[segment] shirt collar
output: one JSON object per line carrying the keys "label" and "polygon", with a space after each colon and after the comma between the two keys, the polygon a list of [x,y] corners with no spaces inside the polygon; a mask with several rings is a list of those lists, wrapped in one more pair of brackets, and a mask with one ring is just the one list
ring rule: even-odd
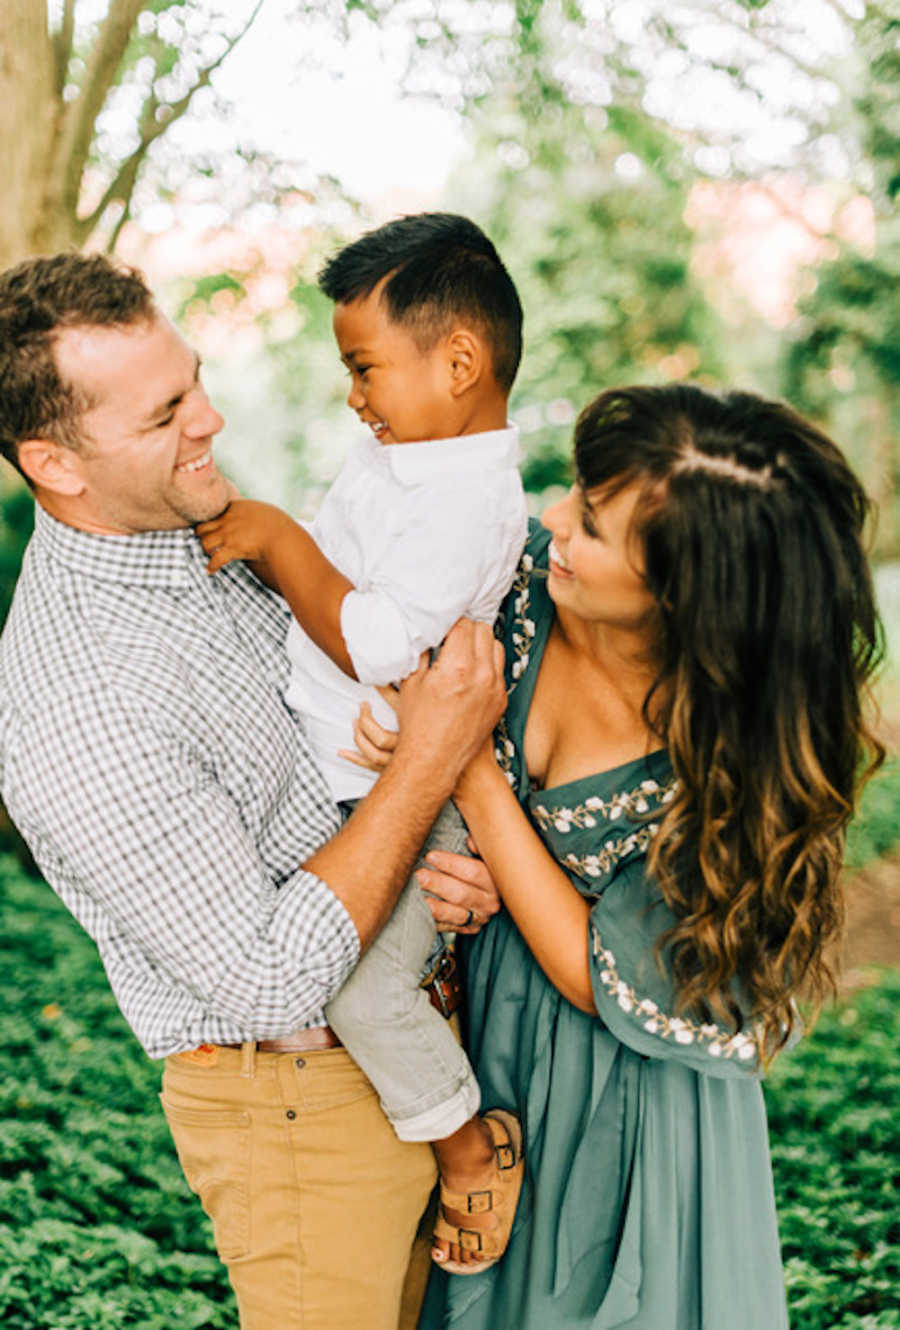
{"label": "shirt collar", "polygon": [[101,535],[74,528],[55,519],[37,503],[36,507],[34,540],[39,548],[74,572],[93,579],[134,586],[175,588],[185,586],[190,577],[189,566],[200,547],[192,528],[143,532],[132,535]]}
{"label": "shirt collar", "polygon": [[411,485],[437,478],[443,473],[457,473],[461,471],[481,472],[489,468],[515,467],[519,459],[519,431],[516,425],[509,423],[502,429],[422,442],[382,445],[373,440],[373,445],[386,459],[394,477],[400,484]]}

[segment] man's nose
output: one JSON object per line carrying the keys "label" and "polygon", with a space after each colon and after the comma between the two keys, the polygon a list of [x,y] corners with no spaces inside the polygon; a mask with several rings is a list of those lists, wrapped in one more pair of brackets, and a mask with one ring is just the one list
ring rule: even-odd
{"label": "man's nose", "polygon": [[223,428],[224,418],[212,405],[203,388],[198,386],[194,390],[188,403],[189,411],[185,418],[184,431],[188,436],[195,438],[209,437],[215,435]]}
{"label": "man's nose", "polygon": [[359,387],[357,380],[354,376],[351,381],[347,397],[347,403],[350,408],[357,412],[361,410],[365,404],[365,399]]}

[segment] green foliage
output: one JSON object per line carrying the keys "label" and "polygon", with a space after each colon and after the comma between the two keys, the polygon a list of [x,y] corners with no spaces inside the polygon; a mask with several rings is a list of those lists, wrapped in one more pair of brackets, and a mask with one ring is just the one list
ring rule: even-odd
{"label": "green foliage", "polygon": [[846,866],[852,870],[860,869],[866,864],[886,854],[900,842],[900,760],[895,758],[888,760],[864,788],[857,813],[849,829],[845,859]]}
{"label": "green foliage", "polygon": [[208,1223],[183,1180],[157,1099],[160,1068],[144,1056],[118,1011],[93,945],[45,885],[26,878],[12,858],[0,859],[1,968],[3,976],[0,1075],[0,1319],[6,1330],[58,1330],[134,1326],[147,1330],[233,1330],[237,1318],[226,1276],[213,1250]]}
{"label": "green foliage", "polygon": [[877,988],[862,991],[823,1016],[813,1033],[775,1063],[766,1088],[783,1255],[793,1330],[883,1330],[900,1325],[900,1223],[896,1203],[896,1171],[900,1150],[900,1120],[896,1112],[900,1083],[896,1051],[900,1034],[900,973],[885,974]]}
{"label": "green foliage", "polygon": [[[238,1323],[226,1277],[214,1254],[207,1222],[183,1180],[157,1099],[160,1068],[146,1059],[119,1014],[92,944],[46,885],[23,875],[16,862],[0,858],[0,965],[3,978],[0,1059],[0,1318],[8,1330],[117,1330],[131,1325],[147,1330],[230,1330]],[[776,1187],[793,1330],[888,1330],[899,1325],[900,1248],[894,1184],[900,1137],[896,1106],[900,1082],[895,1053],[900,1030],[900,975],[885,975],[877,988],[860,993],[823,1017],[814,1032],[776,1062],[766,1086]]]}

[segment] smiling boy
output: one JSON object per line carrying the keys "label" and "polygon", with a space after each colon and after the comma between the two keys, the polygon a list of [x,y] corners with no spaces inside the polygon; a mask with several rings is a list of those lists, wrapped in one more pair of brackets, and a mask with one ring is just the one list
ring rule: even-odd
{"label": "smiling boy", "polygon": [[[282,592],[295,615],[288,646],[294,668],[286,699],[300,714],[335,799],[346,804],[367,793],[376,777],[352,758],[353,721],[364,702],[384,725],[395,728],[392,712],[373,687],[397,682],[416,670],[423,651],[437,647],[460,616],[492,622],[511,580],[525,540],[527,517],[517,466],[518,435],[507,419],[507,399],[521,356],[521,306],[514,286],[491,241],[468,219],[450,214],[420,214],[388,223],[336,254],[319,275],[321,288],[335,303],[334,334],[350,378],[348,403],[372,434],[349,456],[309,532],[269,505],[235,501],[221,518],[197,528],[214,572],[234,558],[255,560],[263,577]],[[474,1074],[447,1024],[430,1006],[418,982],[436,941],[433,920],[418,885],[411,879],[389,922],[328,1010],[330,1023],[375,1085],[387,1115],[401,1140],[433,1142],[441,1174],[444,1217],[437,1221],[434,1255],[447,1268],[474,1274],[498,1258],[508,1237],[522,1172],[519,1124],[498,1109],[478,1117],[480,1097]],[[451,803],[441,814],[425,849],[463,849],[467,833]],[[486,1212],[473,1214],[470,1195],[478,1192]]]}

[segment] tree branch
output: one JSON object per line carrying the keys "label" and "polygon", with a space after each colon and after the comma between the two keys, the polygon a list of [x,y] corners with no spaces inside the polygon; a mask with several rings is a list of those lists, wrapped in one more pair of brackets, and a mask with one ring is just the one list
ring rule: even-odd
{"label": "tree branch", "polygon": [[229,39],[218,57],[200,71],[194,83],[180,99],[173,103],[160,103],[151,89],[142,109],[139,131],[140,138],[137,147],[121,165],[95,208],[86,217],[78,218],[76,223],[79,235],[86,238],[97,224],[106,208],[114,201],[122,201],[125,210],[116,227],[116,236],[129,210],[129,204],[140,167],[152,143],[169,129],[188,109],[195,95],[200,89],[209,85],[213,74],[247,32],[261,9],[263,0],[258,0],[251,15],[236,35]]}
{"label": "tree branch", "polygon": [[57,95],[61,95],[65,86],[67,72],[73,44],[75,13],[75,0],[65,0],[62,18],[59,28],[53,33],[52,39],[55,67],[55,84]]}
{"label": "tree branch", "polygon": [[86,72],[79,96],[66,106],[59,145],[57,166],[62,182],[62,205],[75,214],[82,175],[89,151],[97,116],[116,77],[138,15],[144,7],[145,0],[111,0],[109,9],[90,55]]}

